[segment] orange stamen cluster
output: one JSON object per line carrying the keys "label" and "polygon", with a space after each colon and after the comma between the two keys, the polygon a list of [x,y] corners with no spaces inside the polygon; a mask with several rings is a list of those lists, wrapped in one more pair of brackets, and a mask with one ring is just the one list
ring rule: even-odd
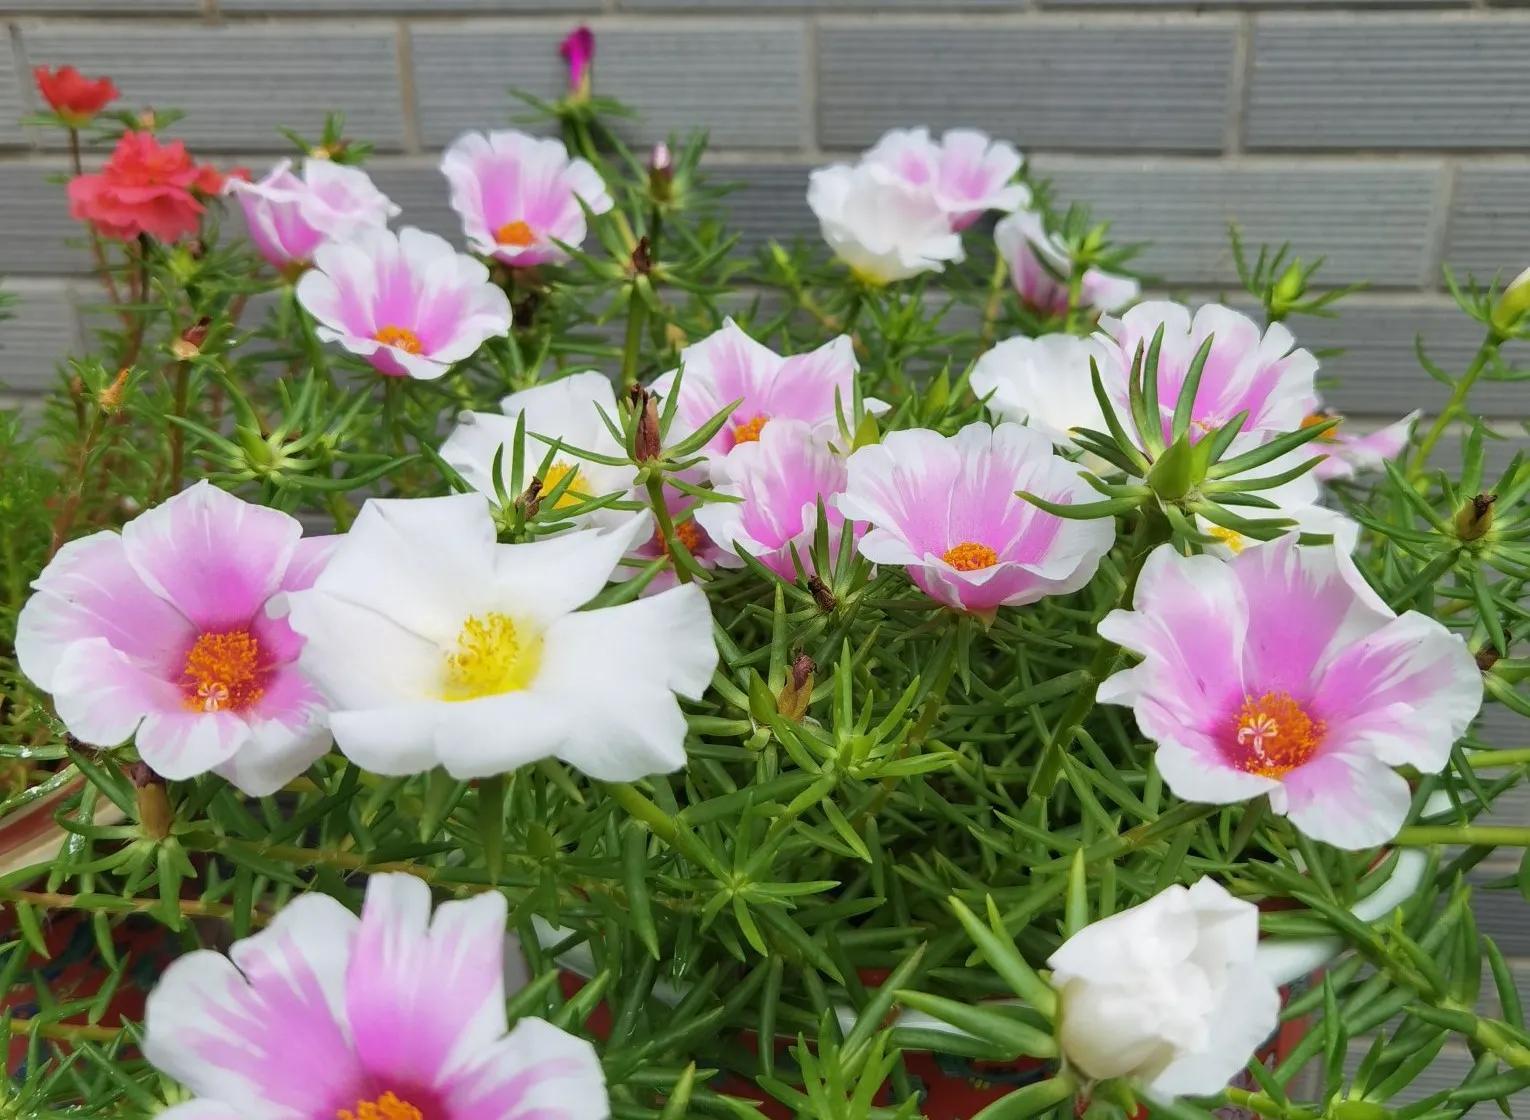
{"label": "orange stamen cluster", "polygon": [[224,711],[242,711],[257,702],[263,694],[261,686],[263,676],[260,643],[244,629],[217,633],[204,633],[198,637],[187,656],[181,680],[187,709],[209,712]]}
{"label": "orange stamen cluster", "polygon": [[500,244],[518,247],[526,247],[535,243],[536,235],[531,226],[523,220],[514,220],[501,225],[495,232],[496,241]]}
{"label": "orange stamen cluster", "polygon": [[[1334,414],[1323,412],[1315,412],[1305,416],[1301,422],[1301,428],[1313,427],[1335,418]],[[1337,424],[1321,434],[1316,438],[1321,442],[1336,442],[1339,438],[1339,430],[1342,424],[1341,420],[1341,424]]]}
{"label": "orange stamen cluster", "polygon": [[422,341],[414,331],[405,327],[389,325],[379,328],[373,336],[375,340],[385,345],[391,346],[414,355],[421,354],[423,347]]}
{"label": "orange stamen cluster", "polygon": [[1267,777],[1279,778],[1310,761],[1320,747],[1327,730],[1324,722],[1313,718],[1288,692],[1266,692],[1259,696],[1247,695],[1241,707],[1232,719],[1233,754],[1241,770]]}
{"label": "orange stamen cluster", "polygon": [[[693,555],[702,547],[704,540],[702,532],[693,519],[688,518],[674,524],[675,537],[684,548]],[[652,539],[652,545],[660,554],[668,550],[661,529],[656,529]]]}
{"label": "orange stamen cluster", "polygon": [[732,433],[735,444],[758,441],[760,439],[761,433],[769,418],[762,414],[755,416],[744,423],[735,426]]}
{"label": "orange stamen cluster", "polygon": [[987,545],[967,540],[954,546],[944,553],[943,559],[954,568],[960,571],[974,571],[994,566],[999,560],[997,553]]}
{"label": "orange stamen cluster", "polygon": [[421,1110],[390,1091],[373,1100],[358,1101],[354,1109],[339,1109],[336,1114],[336,1120],[425,1120]]}

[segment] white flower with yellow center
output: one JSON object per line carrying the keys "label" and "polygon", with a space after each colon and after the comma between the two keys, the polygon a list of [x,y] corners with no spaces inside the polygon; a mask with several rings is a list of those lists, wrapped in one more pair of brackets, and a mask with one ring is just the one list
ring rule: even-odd
{"label": "white flower with yellow center", "polygon": [[597,779],[625,781],[683,766],[686,723],[676,697],[700,698],[717,664],[709,606],[701,589],[689,584],[621,606],[579,611],[608,583],[621,558],[649,528],[640,514],[609,531],[584,530],[525,544],[499,545],[486,498],[468,494],[439,498],[369,501],[313,588],[286,597],[292,627],[307,638],[302,663],[333,704],[332,730],[340,750],[361,766],[380,774],[413,774],[441,765],[460,779],[500,774],[542,758],[558,757]]}

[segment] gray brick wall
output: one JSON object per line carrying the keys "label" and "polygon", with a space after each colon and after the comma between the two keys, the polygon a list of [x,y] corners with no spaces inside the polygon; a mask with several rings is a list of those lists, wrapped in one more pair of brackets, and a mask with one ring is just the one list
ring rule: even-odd
{"label": "gray brick wall", "polygon": [[[1464,363],[1476,339],[1441,287],[1441,268],[1512,276],[1530,261],[1530,5],[1472,0],[0,0],[0,277],[18,297],[15,320],[0,324],[0,404],[28,399],[53,381],[59,356],[79,349],[95,291],[56,179],[65,168],[57,137],[25,131],[17,118],[37,108],[30,67],[68,63],[115,77],[130,103],[195,109],[178,130],[198,151],[261,168],[286,146],[274,125],[316,134],[327,109],[345,109],[352,132],[378,145],[373,174],[412,222],[453,237],[458,233],[435,162],[440,147],[464,129],[508,123],[517,112],[509,87],[556,97],[564,82],[555,44],[575,20],[587,19],[599,35],[598,85],[643,111],[626,135],[643,142],[695,126],[709,129],[718,176],[741,183],[730,204],[748,242],[817,235],[802,196],[810,167],[869,145],[888,126],[972,124],[1017,142],[1065,198],[1088,202],[1128,240],[1151,243],[1140,261],[1160,289],[1193,298],[1217,295],[1235,281],[1225,226],[1237,221],[1252,241],[1290,239],[1303,257],[1325,256],[1331,283],[1369,282],[1340,320],[1302,322],[1303,341],[1346,351],[1325,361],[1333,402],[1365,423],[1440,404],[1441,392],[1413,360],[1415,334],[1443,364]],[[1483,923],[1517,956],[1530,1000],[1530,949],[1525,904],[1510,892],[1491,892],[1480,907]],[[1530,414],[1529,390],[1503,382],[1481,389],[1483,410],[1505,420]],[[1482,733],[1502,745],[1524,746],[1523,722],[1497,718]],[[1497,819],[1530,822],[1529,794],[1502,806]],[[1466,1055],[1451,1049],[1435,1066],[1436,1080],[1455,1075]],[[1500,464],[1526,440],[1493,445]]]}

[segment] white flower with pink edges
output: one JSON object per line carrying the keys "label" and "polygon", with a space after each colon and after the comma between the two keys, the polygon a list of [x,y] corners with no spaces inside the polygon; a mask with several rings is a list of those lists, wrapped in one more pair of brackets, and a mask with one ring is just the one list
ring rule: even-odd
{"label": "white flower with pink edges", "polygon": [[889,130],[864,156],[864,162],[887,169],[910,187],[927,192],[957,232],[968,227],[990,209],[1009,213],[1030,202],[1030,191],[1015,179],[1024,161],[1014,146],[972,129],[948,129],[937,143],[926,128]]}

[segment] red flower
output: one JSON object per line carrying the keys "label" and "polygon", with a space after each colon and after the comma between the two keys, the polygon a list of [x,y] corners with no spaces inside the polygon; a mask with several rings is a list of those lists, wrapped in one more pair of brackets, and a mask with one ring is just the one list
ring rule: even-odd
{"label": "red flower", "polygon": [[53,71],[41,66],[34,68],[34,77],[38,90],[51,108],[70,126],[77,128],[86,124],[119,95],[119,91],[110,78],[85,79],[75,67],[66,65]]}
{"label": "red flower", "polygon": [[166,243],[197,232],[204,206],[198,195],[212,195],[222,188],[223,176],[212,166],[195,164],[180,140],[163,146],[149,132],[126,132],[99,173],[79,175],[67,185],[72,217],[89,222],[104,236],[128,241],[146,233]]}

